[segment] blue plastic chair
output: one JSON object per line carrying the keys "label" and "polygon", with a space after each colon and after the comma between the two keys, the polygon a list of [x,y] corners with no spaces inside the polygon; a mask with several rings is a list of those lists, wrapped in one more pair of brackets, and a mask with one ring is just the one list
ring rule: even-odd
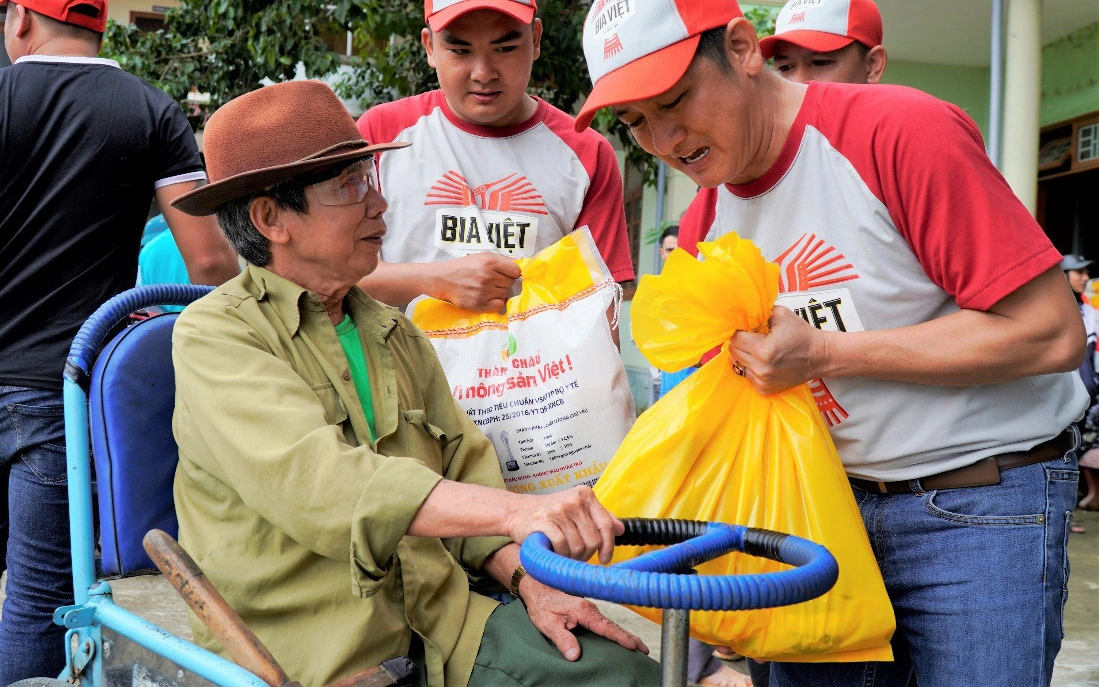
{"label": "blue plastic chair", "polygon": [[101,530],[101,572],[107,578],[157,571],[141,545],[141,539],[149,529],[160,529],[175,537],[178,530],[172,499],[172,483],[177,460],[177,448],[171,429],[171,419],[174,402],[174,374],[170,353],[172,332],[177,315],[169,314],[151,318],[124,330],[112,339],[97,358],[92,370],[90,393],[90,425],[93,457],[99,492],[98,508]]}
{"label": "blue plastic chair", "polygon": [[177,531],[172,498],[172,482],[178,457],[170,423],[174,400],[174,375],[171,360],[171,332],[177,315],[157,316],[130,326],[107,343],[107,337],[136,310],[159,305],[185,305],[211,291],[209,287],[186,285],[157,285],[130,290],[109,300],[88,319],[73,341],[65,367],[64,390],[70,521],[75,605],[57,609],[54,622],[66,627],[67,666],[60,678],[92,687],[106,686],[103,632],[107,628],[151,653],[219,686],[266,687],[262,680],[245,669],[170,633],[114,604],[110,584],[97,576],[89,446],[94,448],[100,514],[103,577],[118,577],[156,570],[140,543],[148,530],[158,528],[173,534]]}

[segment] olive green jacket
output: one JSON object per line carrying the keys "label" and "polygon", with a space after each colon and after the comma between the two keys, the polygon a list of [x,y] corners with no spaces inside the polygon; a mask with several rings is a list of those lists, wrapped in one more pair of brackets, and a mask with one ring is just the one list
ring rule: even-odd
{"label": "olive green jacket", "polygon": [[[413,630],[423,638],[429,685],[466,685],[486,623],[497,603],[470,592],[466,570],[478,571],[487,557],[509,541],[503,538],[431,539],[404,534],[424,500],[442,478],[503,488],[499,465],[490,443],[455,402],[429,340],[396,310],[379,304],[355,286],[344,301],[360,331],[375,407],[378,441],[373,445],[341,344],[318,297],[265,269],[249,266],[243,273],[188,307],[178,319],[172,339],[177,391],[174,427],[180,458],[175,481],[175,503],[180,525],[180,542],[293,679],[309,687],[341,678],[407,652]],[[198,643],[220,651],[210,633],[192,618]]]}

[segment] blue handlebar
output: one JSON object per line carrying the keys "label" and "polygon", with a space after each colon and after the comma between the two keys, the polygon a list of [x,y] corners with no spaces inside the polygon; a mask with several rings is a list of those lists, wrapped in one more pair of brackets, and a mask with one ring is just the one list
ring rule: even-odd
{"label": "blue handlebar", "polygon": [[[683,520],[625,519],[626,532],[616,540],[616,545],[669,545],[665,549],[649,552],[629,561],[605,567],[565,558],[554,553],[546,536],[541,533],[532,534],[521,546],[520,559],[527,572],[543,583],[571,594],[626,604],[670,609],[713,610],[748,610],[796,604],[816,598],[831,589],[838,577],[838,564],[830,552],[821,545],[790,535],[737,525]],[[734,576],[703,576],[676,574],[733,551],[737,551],[797,566],[792,569],[770,573]]]}

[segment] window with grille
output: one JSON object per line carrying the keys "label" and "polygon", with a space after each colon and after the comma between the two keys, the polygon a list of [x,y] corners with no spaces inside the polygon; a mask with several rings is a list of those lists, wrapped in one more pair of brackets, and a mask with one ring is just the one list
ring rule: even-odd
{"label": "window with grille", "polygon": [[1099,122],[1097,122],[1080,128],[1078,132],[1077,145],[1077,162],[1083,163],[1099,159]]}

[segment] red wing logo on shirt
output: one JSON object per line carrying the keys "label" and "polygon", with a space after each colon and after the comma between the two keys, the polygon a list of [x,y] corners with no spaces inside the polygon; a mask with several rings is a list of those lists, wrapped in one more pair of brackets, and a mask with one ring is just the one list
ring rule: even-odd
{"label": "red wing logo on shirt", "polygon": [[[859,278],[853,266],[844,255],[814,234],[804,234],[774,261],[780,265],[780,291],[784,293],[805,291],[854,280]],[[833,396],[821,378],[809,381],[809,387],[820,412],[830,427],[842,423],[849,415]]]}
{"label": "red wing logo on shirt", "polygon": [[491,210],[505,212],[522,212],[547,215],[542,196],[525,176],[518,176],[514,173],[498,180],[481,185],[475,188],[470,187],[464,176],[451,169],[428,192],[425,205],[464,206],[476,205],[484,210]]}
{"label": "red wing logo on shirt", "polygon": [[810,381],[808,385],[819,410],[826,421],[829,427],[839,424],[850,415],[842,408],[831,394],[823,380],[818,378]]}
{"label": "red wing logo on shirt", "polygon": [[846,262],[847,258],[813,234],[803,234],[792,246],[774,260],[780,267],[780,291],[785,292],[804,291],[858,279],[852,263]]}

